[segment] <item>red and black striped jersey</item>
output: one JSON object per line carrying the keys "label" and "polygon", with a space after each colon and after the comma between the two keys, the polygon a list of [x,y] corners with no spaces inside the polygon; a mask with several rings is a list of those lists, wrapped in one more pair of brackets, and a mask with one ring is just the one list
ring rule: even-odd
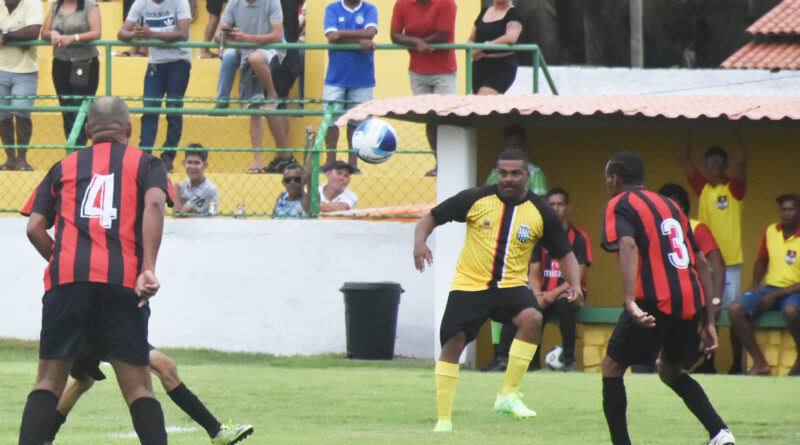
{"label": "red and black striped jersey", "polygon": [[[552,290],[564,283],[564,279],[560,269],[560,265],[557,257],[553,256],[550,251],[539,243],[535,246],[531,259],[531,263],[541,263],[541,291],[547,291]],[[589,236],[583,229],[577,226],[570,224],[566,232],[577,261],[579,265],[591,266],[592,261],[592,256]],[[580,283],[584,288],[586,283]]]}
{"label": "red and black striped jersey", "polygon": [[136,148],[116,142],[103,142],[72,153],[54,165],[36,189],[21,212],[28,217],[33,212],[41,214],[47,219],[49,227],[55,227],[52,254],[44,275],[45,290],[49,290],[59,285],[75,282],[95,282],[116,284],[132,288],[141,269],[142,255],[142,221],[145,192],[151,188],[160,188],[167,193],[169,205],[172,205],[172,188],[161,160]]}
{"label": "red and black striped jersey", "polygon": [[610,200],[605,211],[602,247],[609,252],[619,251],[619,239],[625,236],[633,237],[639,252],[636,299],[656,305],[661,312],[691,320],[704,305],[703,291],[697,274],[695,252],[701,250],[690,229],[687,218],[669,198],[647,190],[635,190],[621,193]]}
{"label": "red and black striped jersey", "polygon": [[520,202],[504,202],[497,193],[497,184],[465,190],[437,205],[431,212],[437,226],[450,221],[467,222],[466,238],[456,268],[451,290],[472,291],[523,286],[528,285],[528,268],[533,247],[539,240],[558,257],[562,257],[572,251],[565,232],[555,212],[544,199],[530,191]]}

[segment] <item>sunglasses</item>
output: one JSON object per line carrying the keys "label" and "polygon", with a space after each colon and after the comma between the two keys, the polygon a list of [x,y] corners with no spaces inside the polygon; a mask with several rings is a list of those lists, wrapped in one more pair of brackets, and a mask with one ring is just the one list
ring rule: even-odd
{"label": "sunglasses", "polygon": [[290,177],[285,177],[283,178],[283,182],[287,184],[292,183],[290,182],[301,183],[302,181],[302,177],[300,176],[292,176]]}

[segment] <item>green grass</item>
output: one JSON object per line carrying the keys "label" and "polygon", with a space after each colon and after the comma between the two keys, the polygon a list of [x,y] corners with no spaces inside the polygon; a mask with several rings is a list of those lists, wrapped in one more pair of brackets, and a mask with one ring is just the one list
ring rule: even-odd
{"label": "green grass", "polygon": [[[492,404],[503,375],[461,371],[453,416],[455,432],[450,435],[432,435],[436,418],[432,361],[401,359],[388,362],[354,361],[338,355],[307,357],[279,357],[257,354],[233,354],[204,350],[164,350],[177,361],[182,378],[220,420],[253,423],[256,433],[243,444],[381,443],[386,444],[430,443],[454,444],[475,443],[599,444],[609,442],[601,401],[601,382],[599,374],[537,372],[528,374],[522,384],[526,402],[540,414],[537,418],[519,421],[492,413]],[[800,393],[800,378],[751,378],[739,376],[697,376],[716,407],[732,429],[739,443],[765,445],[800,444],[797,400]],[[631,375],[627,377],[629,426],[634,443],[655,444],[702,444],[707,438],[704,430],[675,395],[653,375]],[[136,438],[117,438],[112,435],[132,433],[130,420],[110,368],[104,368],[110,379],[96,385],[77,405],[58,437],[57,445],[137,444]],[[36,376],[36,344],[0,339],[0,444],[16,443],[22,408]],[[170,401],[156,381],[155,385],[169,426],[191,428],[198,427]],[[170,433],[170,444],[182,445],[210,443],[203,430]]]}

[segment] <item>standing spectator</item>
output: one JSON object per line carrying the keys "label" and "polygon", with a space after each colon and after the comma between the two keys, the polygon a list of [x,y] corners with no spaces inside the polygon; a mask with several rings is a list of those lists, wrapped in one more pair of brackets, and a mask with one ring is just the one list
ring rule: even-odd
{"label": "standing spectator", "polygon": [[[118,38],[122,41],[156,39],[168,42],[184,41],[189,39],[189,26],[191,18],[190,6],[188,0],[136,0],[118,34]],[[182,100],[188,87],[192,54],[190,48],[151,48],[144,83],[144,107],[161,108],[162,98],[166,95],[166,108],[182,108],[183,104]],[[159,113],[146,113],[141,116],[140,147],[153,147],[158,129]],[[167,117],[167,133],[163,147],[173,148],[178,147],[182,135],[183,117],[178,113],[169,113]],[[173,162],[177,153],[173,150],[164,150],[161,155],[168,173],[173,171]]]}
{"label": "standing spectator", "polygon": [[[473,74],[471,89],[473,94],[482,95],[491,95],[504,94],[512,84],[516,76],[518,61],[518,55],[515,51],[475,50],[472,52]],[[473,29],[468,41],[473,42],[497,44],[516,44],[522,31],[522,18],[518,11],[512,4],[511,0],[494,0],[493,5],[482,10],[475,21]]]}
{"label": "standing spectator", "polygon": [[754,266],[753,281],[747,292],[732,303],[728,309],[732,326],[744,347],[754,359],[749,375],[769,375],[771,370],[755,338],[753,324],[763,312],[774,310],[782,310],[787,327],[794,340],[798,353],[794,364],[789,373],[794,376],[800,375],[800,263],[797,256],[800,251],[800,194],[788,193],[776,197],[779,205],[781,222],[772,224],[765,231]]}
{"label": "standing spectator", "polygon": [[[319,185],[319,210],[324,213],[327,212],[344,211],[354,209],[358,201],[358,197],[354,192],[347,188],[350,182],[354,169],[350,164],[340,160],[336,160],[326,172],[328,183]],[[304,199],[304,201],[310,201],[310,193]],[[303,202],[304,209],[307,209],[309,205]]]}
{"label": "standing spectator", "polygon": [[[592,261],[591,244],[588,234],[582,229],[571,222],[569,214],[570,202],[568,193],[563,188],[556,188],[547,193],[546,200],[554,210],[567,234],[578,264],[583,295],[570,302],[568,298],[569,285],[564,278],[558,260],[539,242],[534,248],[529,273],[530,286],[543,310],[543,325],[553,317],[557,317],[563,344],[558,360],[560,365],[556,369],[564,371],[575,371],[575,348],[577,321],[577,312],[584,304],[586,293],[587,270]],[[535,369],[540,363],[540,352],[537,348],[537,353],[532,360],[532,364]]]}
{"label": "standing spectator", "polygon": [[[131,132],[130,114],[124,102],[117,98],[105,97],[97,100],[90,106],[87,117],[87,136],[95,143],[92,147],[74,152],[54,165],[36,189],[21,213],[29,216],[27,235],[39,254],[49,262],[45,272],[38,373],[34,389],[29,395],[22,417],[19,444],[42,444],[54,422],[57,404],[66,384],[69,370],[84,341],[97,346],[99,353],[109,357],[138,435],[142,444],[159,445],[168,443],[161,405],[154,397],[149,373],[148,322],[150,311],[148,302],[161,287],[154,271],[162,234],[165,202],[172,206],[171,192],[166,172],[161,161],[148,153],[126,145]],[[54,238],[46,231],[55,225]],[[115,177],[126,187],[116,187]],[[81,202],[93,204],[81,206]]]}
{"label": "standing spectator", "polygon": [[[742,248],[742,203],[746,190],[746,161],[744,148],[740,135],[736,132],[735,163],[729,168],[727,151],[718,146],[713,146],[706,150],[703,170],[695,166],[690,157],[692,132],[688,132],[680,157],[680,162],[692,187],[699,196],[699,204],[698,219],[709,227],[720,249],[726,265],[725,276],[725,289],[722,296],[721,309],[725,310],[728,306],[741,292],[741,281],[743,257]],[[730,373],[741,373],[741,345],[733,332],[731,338],[734,359]]]}
{"label": "standing spectator", "polygon": [[[38,38],[42,24],[43,14],[42,3],[38,0],[5,0],[5,8],[0,8],[0,28],[3,32],[0,36],[0,96],[36,96],[38,84],[38,55],[36,46],[24,47],[6,47],[3,42],[33,40]],[[2,111],[0,115],[0,139],[5,146],[29,145],[32,133],[31,111]],[[7,161],[0,166],[0,170],[13,170],[32,171],[33,167],[26,160],[27,149],[6,148]],[[34,98],[22,98],[16,99],[2,98],[0,105],[23,106],[33,106]]]}
{"label": "standing spectator", "polygon": [[415,266],[421,272],[434,261],[426,241],[436,227],[451,221],[466,222],[466,238],[457,265],[440,330],[441,354],[435,366],[435,380],[438,420],[434,432],[451,432],[453,428],[451,420],[452,408],[459,371],[459,358],[465,346],[476,337],[482,325],[489,316],[502,322],[512,322],[519,327],[509,355],[509,362],[503,382],[494,404],[494,412],[502,414],[510,414],[516,418],[529,418],[537,415],[522,402],[519,387],[537,347],[542,319],[539,306],[528,284],[528,271],[532,250],[539,240],[558,257],[567,280],[570,284],[569,299],[576,300],[581,294],[578,267],[565,233],[554,212],[543,199],[527,190],[527,156],[519,149],[507,149],[500,154],[497,161],[501,184],[467,189],[442,202],[419,220],[415,229],[413,254]]}
{"label": "standing spectator", "polygon": [[[249,49],[226,50],[223,54],[218,87],[218,100],[229,97],[237,66],[241,66],[240,87],[240,99],[257,101],[264,99],[264,91],[268,100],[275,101],[279,98],[277,78],[273,78],[273,73],[286,57],[286,50],[260,48],[255,50]],[[230,0],[221,19],[217,38],[226,41],[264,44],[285,42],[283,31],[283,23],[284,17],[281,3],[277,0]],[[280,148],[288,148],[288,122],[268,115],[267,119],[275,143]],[[258,149],[262,148],[264,133],[263,123],[260,115],[252,115],[250,121],[250,132],[252,147]],[[263,153],[255,151],[253,163],[246,173],[264,173]],[[270,110],[277,108],[278,104],[272,102],[259,105],[261,109]],[[276,158],[287,157],[284,167],[294,159],[290,154],[277,154]],[[273,173],[281,173],[282,169]],[[293,14],[297,14],[296,7]]]}
{"label": "standing spectator", "polygon": [[277,198],[273,211],[273,218],[299,218],[307,216],[307,208],[304,208],[303,203],[307,202],[306,197],[307,193],[305,189],[306,181],[306,175],[305,170],[300,164],[294,163],[288,165],[284,171],[282,179],[285,189]]}
{"label": "standing spectator", "polygon": [[[457,7],[455,0],[397,0],[394,6],[391,27],[391,39],[393,43],[410,47],[410,56],[409,77],[413,95],[436,94],[457,94],[456,70],[457,66],[454,50],[434,50],[429,44],[444,43],[454,43],[455,25]],[[431,148],[436,156],[437,133],[436,125],[426,124],[426,135]],[[438,168],[433,168],[425,176],[436,176]]]}
{"label": "standing spectator", "polygon": [[[359,43],[364,51],[351,51],[329,50],[329,60],[323,93],[323,101],[347,101],[348,103],[335,103],[336,114],[342,113],[356,105],[372,99],[375,84],[374,65],[374,54],[375,44],[373,39],[377,32],[378,12],[376,6],[361,0],[342,0],[330,4],[326,7],[324,21],[324,31],[329,43]],[[358,174],[357,157],[352,150],[352,135],[359,122],[351,121],[347,123],[348,157],[348,162]],[[330,150],[336,150],[340,133],[338,127],[330,126],[326,135],[326,147]],[[336,158],[336,153],[328,152],[325,168],[329,167]]]}
{"label": "standing spectator", "polygon": [[[61,106],[80,106],[82,99],[67,99],[62,96],[95,96],[99,81],[99,70],[98,51],[95,46],[73,44],[78,42],[95,40],[101,38],[101,17],[100,10],[95,0],[58,0],[50,9],[43,26],[41,36],[43,40],[50,40],[53,46],[52,79]],[[76,112],[62,112],[63,125],[65,137],[68,140],[76,117]],[[85,126],[81,125],[76,145],[81,146],[86,144]]]}
{"label": "standing spectator", "polygon": [[[219,199],[217,187],[206,177],[205,172],[208,166],[208,152],[204,150],[186,150],[183,164],[186,171],[187,177],[181,184],[173,183],[175,202],[173,209],[174,213],[209,213],[213,207],[218,209]],[[202,144],[190,144],[188,148],[203,148]]]}
{"label": "standing spectator", "polygon": [[628,367],[634,364],[647,364],[660,354],[659,376],[681,399],[706,429],[713,445],[734,444],[735,440],[725,423],[716,412],[702,388],[682,367],[683,362],[701,352],[707,355],[718,346],[710,300],[704,297],[712,293],[708,266],[689,228],[687,218],[670,199],[644,188],[645,169],[641,158],[633,152],[620,152],[611,157],[605,168],[605,186],[611,198],[605,210],[602,246],[606,251],[617,253],[624,297],[623,311],[613,330],[602,364],[603,408],[613,444],[631,444],[626,420],[627,400],[623,377]]}

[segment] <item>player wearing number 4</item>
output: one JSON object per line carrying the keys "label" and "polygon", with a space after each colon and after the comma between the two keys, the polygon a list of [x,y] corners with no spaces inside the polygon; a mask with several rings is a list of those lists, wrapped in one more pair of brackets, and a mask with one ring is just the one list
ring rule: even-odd
{"label": "player wearing number 4", "polygon": [[660,351],[659,374],[662,381],[676,392],[709,433],[709,445],[733,445],[736,440],[711,404],[702,388],[682,367],[683,361],[701,351],[708,355],[718,346],[711,303],[704,295],[713,295],[708,265],[690,229],[686,217],[672,200],[644,188],[644,164],[636,153],[622,152],[611,157],[605,168],[605,185],[611,197],[605,212],[602,247],[609,252],[617,252],[624,296],[624,309],[612,333],[602,365],[603,383],[603,406],[612,441],[614,445],[630,444],[626,417],[627,399],[622,376],[630,365],[651,363]]}
{"label": "player wearing number 4", "polygon": [[[160,286],[154,271],[162,234],[165,202],[172,206],[172,192],[162,160],[127,145],[131,132],[130,113],[124,102],[118,98],[104,97],[93,102],[88,111],[86,131],[94,146],[74,152],[54,165],[36,189],[21,213],[29,217],[27,235],[34,247],[49,263],[45,271],[38,374],[34,390],[29,394],[22,418],[19,445],[43,444],[55,417],[57,404],[66,384],[68,373],[83,342],[94,344],[113,366],[140,442],[149,445],[167,444],[167,437],[161,405],[154,397],[149,371],[148,322],[150,311],[148,300],[155,295]],[[54,239],[46,230],[54,226]]]}
{"label": "player wearing number 4", "polygon": [[481,326],[489,317],[498,322],[512,322],[519,328],[509,350],[509,359],[503,383],[494,403],[495,412],[522,418],[532,417],[537,414],[522,403],[519,385],[537,348],[542,320],[541,309],[528,284],[528,266],[534,246],[540,241],[558,259],[564,276],[570,285],[566,298],[573,302],[582,296],[578,264],[566,234],[557,215],[544,199],[526,189],[529,176],[527,156],[520,149],[505,149],[497,160],[498,184],[468,189],[442,202],[421,219],[416,226],[413,256],[416,268],[421,271],[434,260],[426,242],[435,227],[451,221],[465,222],[467,226],[466,237],[458,262],[440,329],[441,355],[435,367],[435,377],[438,420],[434,432],[452,432],[451,414],[459,368],[459,358],[466,344],[475,339]]}

